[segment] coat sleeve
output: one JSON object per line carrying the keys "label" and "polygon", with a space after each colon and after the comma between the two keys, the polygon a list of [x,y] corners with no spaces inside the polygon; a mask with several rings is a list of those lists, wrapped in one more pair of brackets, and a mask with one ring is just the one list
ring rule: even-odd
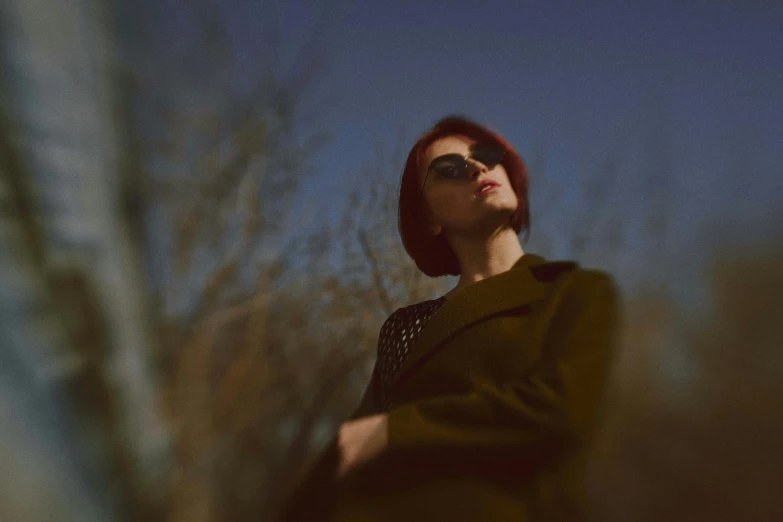
{"label": "coat sleeve", "polygon": [[388,419],[388,449],[392,451],[427,448],[445,450],[451,448],[461,450],[504,449],[531,456],[554,444],[583,438],[592,428],[597,416],[613,350],[619,313],[619,293],[610,275],[597,271],[581,271],[576,273],[568,289],[564,290],[550,325],[539,362],[517,380],[506,382],[477,381],[471,391],[462,395],[440,396],[402,405],[390,411]]}

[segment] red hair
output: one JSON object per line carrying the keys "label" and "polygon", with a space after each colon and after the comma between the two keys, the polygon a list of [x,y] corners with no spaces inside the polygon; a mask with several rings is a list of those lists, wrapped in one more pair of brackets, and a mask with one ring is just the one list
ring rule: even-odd
{"label": "red hair", "polygon": [[462,116],[449,116],[438,121],[433,128],[420,137],[409,153],[403,171],[399,196],[398,228],[406,251],[416,264],[418,268],[428,276],[459,275],[461,270],[456,256],[442,233],[434,237],[428,234],[422,220],[424,218],[418,174],[427,149],[432,143],[446,136],[463,135],[481,142],[493,142],[503,147],[507,153],[502,164],[507,172],[510,183],[518,198],[518,207],[509,219],[509,224],[518,235],[522,228],[529,234],[530,221],[527,192],[528,188],[528,170],[522,158],[507,141],[496,132]]}

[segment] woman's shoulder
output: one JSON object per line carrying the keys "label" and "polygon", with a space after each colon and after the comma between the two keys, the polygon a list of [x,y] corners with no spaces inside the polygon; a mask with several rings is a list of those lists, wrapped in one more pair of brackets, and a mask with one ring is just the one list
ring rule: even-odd
{"label": "woman's shoulder", "polygon": [[615,302],[621,298],[619,286],[615,278],[607,271],[601,268],[584,266],[573,260],[548,260],[538,257],[537,262],[528,267],[535,280],[546,284],[546,300],[549,304],[558,306],[565,303],[584,302],[594,302],[598,300],[607,300]]}
{"label": "woman's shoulder", "polygon": [[566,284],[578,283],[579,284],[611,284],[615,282],[614,278],[609,272],[599,268],[582,266],[578,261],[572,260],[547,260],[539,257],[540,263],[533,264],[528,267],[534,278],[542,282],[546,282]]}
{"label": "woman's shoulder", "polygon": [[566,303],[597,303],[601,301],[606,301],[615,304],[622,298],[618,282],[610,272],[599,268],[581,266],[574,262],[567,262],[573,264],[569,269],[559,271],[554,277],[549,277],[548,301],[562,305]]}

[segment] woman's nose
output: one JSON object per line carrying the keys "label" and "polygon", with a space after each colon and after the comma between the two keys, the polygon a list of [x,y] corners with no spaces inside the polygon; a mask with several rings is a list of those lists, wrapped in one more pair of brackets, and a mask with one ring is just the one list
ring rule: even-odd
{"label": "woman's nose", "polygon": [[488,168],[482,163],[475,161],[471,161],[471,178],[474,179],[478,177],[482,172],[488,171]]}

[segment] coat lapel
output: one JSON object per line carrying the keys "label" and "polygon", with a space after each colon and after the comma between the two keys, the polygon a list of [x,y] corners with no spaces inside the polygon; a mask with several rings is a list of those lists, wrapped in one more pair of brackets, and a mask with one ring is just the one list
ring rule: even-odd
{"label": "coat lapel", "polygon": [[530,267],[548,263],[543,257],[532,254],[524,254],[508,271],[487,278],[467,286],[445,302],[425,326],[412,350],[402,365],[395,387],[405,380],[409,373],[425,362],[435,352],[437,347],[467,326],[484,318],[507,310],[521,307],[532,302],[544,299],[547,284],[537,280],[532,274]]}

